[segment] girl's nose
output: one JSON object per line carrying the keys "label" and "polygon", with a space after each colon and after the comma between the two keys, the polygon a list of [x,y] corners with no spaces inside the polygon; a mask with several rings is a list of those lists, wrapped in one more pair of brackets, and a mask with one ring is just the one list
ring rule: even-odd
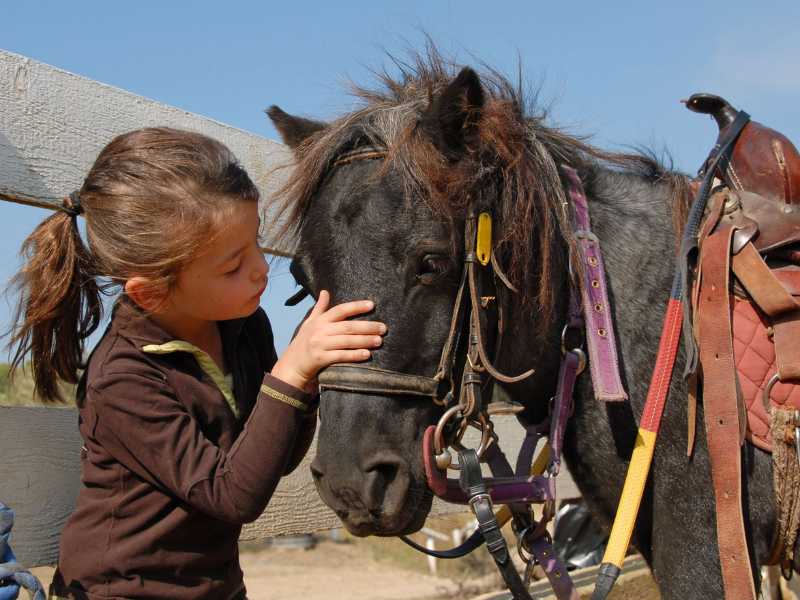
{"label": "girl's nose", "polygon": [[253,279],[256,281],[266,276],[270,269],[269,265],[264,256],[263,253],[259,253],[257,263],[256,261],[256,266],[253,271]]}

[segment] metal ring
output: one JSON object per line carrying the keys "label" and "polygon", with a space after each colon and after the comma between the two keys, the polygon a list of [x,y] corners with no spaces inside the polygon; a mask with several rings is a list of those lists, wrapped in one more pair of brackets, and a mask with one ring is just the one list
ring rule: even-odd
{"label": "metal ring", "polygon": [[768,417],[771,409],[769,399],[770,401],[770,397],[771,391],[775,384],[779,379],[778,372],[771,377],[764,390],[763,395],[763,401],[765,410]]}
{"label": "metal ring", "polygon": [[576,327],[571,327],[570,321],[568,320],[564,327],[562,331],[561,338],[561,346],[562,356],[566,356],[566,336],[569,329],[574,329],[580,332],[580,328]]}
{"label": "metal ring", "polygon": [[528,557],[526,557],[523,551],[523,541],[526,536],[530,531],[530,527],[527,527],[518,534],[517,539],[517,550],[519,555],[523,562],[527,564],[530,560],[534,558],[533,553]]}
{"label": "metal ring", "polygon": [[576,376],[581,374],[585,369],[587,363],[587,359],[586,355],[581,348],[573,348],[570,352],[578,356],[579,362],[576,373]]}
{"label": "metal ring", "polygon": [[[452,445],[462,448],[461,442],[468,426],[481,429],[481,441],[477,453],[478,458],[480,459],[488,446],[493,434],[493,428],[491,421],[487,421],[485,417],[481,412],[477,414],[479,425],[474,421],[465,421],[456,437],[456,439]],[[454,407],[445,412],[437,425],[434,435],[434,448],[436,457],[441,456],[444,452],[442,434],[444,424],[457,412],[462,412],[466,409],[466,405],[461,404]],[[459,470],[461,465],[452,462],[446,467],[452,470]]]}
{"label": "metal ring", "polygon": [[[439,399],[437,396],[433,396],[433,400],[435,404],[442,406],[446,405],[444,400]],[[449,393],[451,396],[454,395],[455,387],[455,383],[453,377],[450,377],[451,388]],[[439,381],[441,381],[441,377],[439,376]],[[436,379],[436,377],[433,378]]]}
{"label": "metal ring", "polygon": [[435,453],[439,456],[442,452],[442,431],[444,426],[451,417],[458,412],[463,412],[466,408],[466,404],[459,404],[447,410],[437,424],[434,436],[434,445]]}
{"label": "metal ring", "polygon": [[[533,559],[537,560],[532,551],[530,557],[526,557],[523,550],[523,546],[527,544],[525,539],[531,532],[532,525],[522,530],[517,537],[517,548],[520,558],[526,563]],[[539,539],[539,537],[549,544],[552,544],[552,537],[549,532],[545,529],[542,534],[533,539]],[[540,523],[534,523],[534,525],[538,525]],[[526,547],[526,551],[531,552]]]}
{"label": "metal ring", "polygon": [[[494,434],[493,429],[493,425],[491,421],[487,421],[483,413],[478,412],[477,415],[479,423],[477,425],[475,420],[465,420],[462,427],[451,446],[460,450],[465,448],[461,442],[468,426],[478,429],[480,426],[481,434],[481,439],[480,444],[477,450],[477,458],[481,458]],[[451,470],[460,470],[460,464],[451,462],[448,466]]]}

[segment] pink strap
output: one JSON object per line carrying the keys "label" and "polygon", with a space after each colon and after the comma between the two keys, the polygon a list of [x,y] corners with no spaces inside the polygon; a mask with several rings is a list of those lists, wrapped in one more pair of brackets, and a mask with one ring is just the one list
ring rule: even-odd
{"label": "pink strap", "polygon": [[529,548],[538,560],[547,576],[555,594],[558,600],[580,600],[580,597],[566,567],[553,549],[551,544],[540,537],[535,540],[528,543]]}
{"label": "pink strap", "polygon": [[574,228],[580,251],[582,282],[582,299],[590,368],[596,399],[603,401],[622,401],[628,398],[621,382],[615,338],[607,291],[605,273],[597,237],[591,232],[588,205],[581,182],[576,173],[568,167],[561,167],[570,183],[569,190],[574,210]]}
{"label": "pink strap", "polygon": [[[542,503],[547,500],[555,499],[556,490],[555,485],[555,478],[542,476],[531,476],[527,477],[492,477],[483,479],[489,491],[493,502],[499,504],[519,504]],[[436,465],[434,443],[435,426],[431,426],[425,432],[423,444],[424,465],[429,486],[436,496],[448,502],[459,504],[467,504],[469,500],[468,494],[461,489],[457,479],[447,479],[447,469],[439,470]]]}

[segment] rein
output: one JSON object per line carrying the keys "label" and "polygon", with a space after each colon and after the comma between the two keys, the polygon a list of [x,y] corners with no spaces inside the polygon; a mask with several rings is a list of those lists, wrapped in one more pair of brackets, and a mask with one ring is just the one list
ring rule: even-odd
{"label": "rein", "polygon": [[[495,306],[492,315],[497,322],[495,357],[501,346],[506,292],[517,292],[505,277],[491,248],[491,216],[488,212],[468,214],[465,224],[465,242],[462,275],[437,372],[432,377],[396,372],[358,364],[332,365],[318,374],[321,389],[430,398],[446,409],[438,424],[427,429],[423,444],[424,463],[429,485],[435,495],[447,501],[468,504],[478,520],[479,529],[459,548],[443,552],[430,551],[403,537],[410,546],[439,558],[462,557],[485,542],[515,600],[532,600],[528,590],[535,564],[541,564],[559,600],[580,599],[566,569],[553,550],[547,524],[554,515],[555,475],[559,473],[565,426],[572,411],[572,395],[576,378],[585,369],[587,358],[581,348],[566,350],[566,340],[570,331],[582,332],[585,324],[592,378],[598,399],[612,402],[628,399],[621,382],[603,264],[597,237],[591,232],[588,205],[579,177],[566,165],[561,169],[567,182],[575,235],[579,243],[580,273],[576,275],[570,262],[571,286],[568,321],[562,333],[562,356],[556,394],[551,400],[551,415],[544,423],[529,426],[514,469],[499,448],[490,417],[496,414],[517,414],[524,408],[516,402],[483,403],[482,391],[490,396],[494,380],[509,383],[521,381],[533,374],[533,369],[516,376],[508,376],[495,369],[485,347],[489,306]],[[370,145],[341,155],[332,163],[331,169],[357,160],[386,158],[387,151]],[[524,579],[520,578],[500,529],[509,520],[518,539],[517,550],[526,565]],[[466,448],[460,443],[468,426],[481,430],[479,449]],[[542,520],[533,521],[531,503],[545,504]],[[487,279],[494,284],[495,296],[482,296],[482,283]],[[456,403],[454,373],[458,369],[462,370],[459,398]],[[479,462],[487,462],[494,477],[483,478]],[[534,462],[538,441],[547,435],[548,441]],[[459,481],[447,478],[447,469],[460,471]],[[454,463],[448,446],[458,451],[458,463]],[[507,505],[494,515],[493,503]]]}

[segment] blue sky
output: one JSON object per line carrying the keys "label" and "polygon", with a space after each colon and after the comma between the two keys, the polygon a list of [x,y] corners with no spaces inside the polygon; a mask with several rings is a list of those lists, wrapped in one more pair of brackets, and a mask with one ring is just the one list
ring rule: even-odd
{"label": "blue sky", "polygon": [[[531,86],[541,85],[545,99],[559,99],[550,121],[593,136],[595,143],[612,149],[637,144],[670,151],[677,168],[693,173],[716,139],[716,124],[685,109],[678,100],[700,91],[719,94],[763,123],[779,130],[800,146],[800,122],[795,115],[800,102],[800,2],[700,2],[603,2],[406,0],[389,3],[342,0],[335,2],[187,2],[148,1],[128,2],[27,2],[2,2],[0,48],[273,139],[278,137],[262,110],[274,103],[291,112],[321,119],[343,113],[352,105],[341,82],[344,72],[361,83],[368,80],[367,67],[380,65],[384,59],[380,46],[399,53],[405,41],[414,48],[422,46],[421,28],[431,34],[443,50],[470,64],[470,53],[513,76],[521,59],[524,77]],[[3,281],[15,271],[14,253],[46,211],[1,203],[0,250],[7,259],[0,268]],[[274,264],[270,287],[262,302],[275,324],[278,348],[281,352],[306,308],[285,309],[281,304],[295,289],[283,263]],[[5,330],[9,321],[6,301],[0,301],[0,325]]]}

